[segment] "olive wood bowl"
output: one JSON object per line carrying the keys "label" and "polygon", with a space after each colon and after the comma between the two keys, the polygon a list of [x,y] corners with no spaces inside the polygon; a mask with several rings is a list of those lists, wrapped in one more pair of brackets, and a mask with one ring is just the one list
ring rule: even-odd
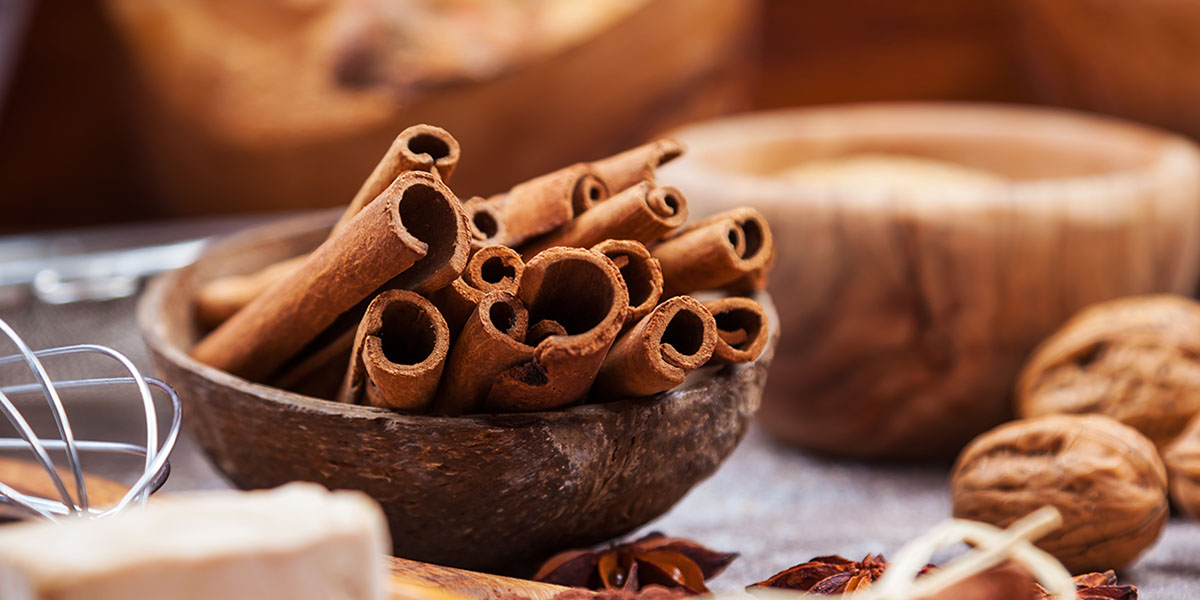
{"label": "olive wood bowl", "polygon": [[[774,297],[787,299],[780,312],[783,337],[759,418],[766,429],[784,440],[829,454],[879,458],[950,457],[973,437],[1011,416],[1010,392],[1019,367],[1036,344],[1080,308],[1098,301],[1131,294],[1194,291],[1200,266],[1200,155],[1190,141],[1148,127],[1066,111],[965,103],[900,103],[853,105],[749,114],[703,123],[673,132],[690,150],[661,171],[660,181],[687,190],[690,210],[697,216],[742,205],[756,206],[771,223],[778,254],[769,289]],[[877,152],[949,163],[998,176],[996,185],[966,186],[935,180],[938,186],[915,191],[788,177],[787,170],[809,162]]]}
{"label": "olive wood bowl", "polygon": [[156,278],[139,301],[138,320],[152,357],[163,378],[177,389],[184,403],[185,425],[228,479],[241,488],[268,488],[295,480],[313,481],[334,489],[359,489],[379,501],[388,517],[396,555],[406,558],[469,569],[521,572],[552,553],[571,547],[587,546],[628,533],[665,512],[698,482],[709,476],[740,442],[757,409],[779,329],[768,295],[759,296],[771,319],[771,340],[753,363],[701,370],[676,390],[645,398],[583,405],[553,412],[481,415],[455,418],[404,414],[385,409],[336,403],[257,384],[197,362],[187,353],[198,337],[191,300],[197,287],[216,277],[253,271],[274,261],[312,249],[323,240],[336,215],[326,211],[246,231],[212,245],[193,265]]}

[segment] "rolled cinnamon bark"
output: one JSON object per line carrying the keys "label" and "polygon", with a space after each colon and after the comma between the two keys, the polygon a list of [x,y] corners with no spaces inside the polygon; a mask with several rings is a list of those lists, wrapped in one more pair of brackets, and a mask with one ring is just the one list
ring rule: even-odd
{"label": "rolled cinnamon bark", "polygon": [[502,219],[501,203],[497,201],[489,202],[484,198],[476,196],[471,198],[463,203],[464,212],[466,213],[472,236],[472,242],[473,248],[477,249],[491,245],[499,245],[498,241],[503,239],[505,234]]}
{"label": "rolled cinnamon bark", "polygon": [[773,254],[773,241],[767,221],[756,210],[749,208],[739,208],[710,217],[686,228],[651,249],[651,254],[660,261],[664,282],[664,296],[690,294],[695,291],[731,287],[743,292],[746,287],[758,288],[765,284],[765,273]]}
{"label": "rolled cinnamon bark", "polygon": [[515,293],[524,269],[524,264],[519,254],[507,247],[494,245],[484,247],[471,256],[461,276],[446,286],[432,293],[430,299],[443,315],[449,325],[452,336],[456,336],[483,296],[490,292],[497,291]]}
{"label": "rolled cinnamon bark", "polygon": [[481,299],[463,327],[448,358],[442,383],[437,392],[432,412],[449,415],[460,415],[479,411],[496,377],[510,367],[531,360],[534,354],[534,348],[523,343],[528,325],[528,313],[523,304],[514,296],[506,292],[490,292]]}
{"label": "rolled cinnamon bark", "polygon": [[564,334],[547,336],[535,346],[533,359],[503,371],[492,385],[485,403],[486,408],[497,411],[527,411],[546,410],[579,402],[585,398],[605,356],[623,325],[628,309],[628,293],[617,266],[604,255],[587,249],[556,247],[540,253],[527,263],[520,285],[518,296],[528,309],[530,322],[552,321],[563,327]]}
{"label": "rolled cinnamon bark", "polygon": [[687,374],[708,362],[718,341],[715,319],[702,304],[689,296],[677,296],[663,302],[618,339],[605,359],[596,379],[596,386],[605,392],[622,396],[647,396],[671,389],[683,382]]}
{"label": "rolled cinnamon bark", "polygon": [[686,150],[682,143],[670,138],[664,138],[591,163],[593,169],[597,175],[606,185],[611,194],[615,194],[642,181],[655,182],[655,169],[681,155]]}
{"label": "rolled cinnamon bark", "polygon": [[740,297],[729,297],[703,303],[704,307],[713,315],[716,325],[717,341],[709,364],[723,364],[748,362],[757,358],[765,346],[769,331],[766,313],[760,304],[753,299]]}
{"label": "rolled cinnamon bark", "polygon": [[399,134],[363,183],[336,225],[335,229],[345,225],[355,215],[381,193],[403,172],[415,170],[433,173],[448,183],[459,159],[460,147],[456,139],[442,128],[425,124],[407,127]]}
{"label": "rolled cinnamon bark", "polygon": [[420,410],[432,403],[450,348],[450,335],[446,322],[433,304],[417,293],[401,290],[388,290],[378,295],[369,305],[356,334],[351,358],[338,400],[346,403],[361,404],[405,410]]}
{"label": "rolled cinnamon bark", "polygon": [[[414,235],[411,226],[424,233],[422,224],[450,222],[451,227],[465,226],[457,200],[441,181],[426,172],[408,172],[400,177],[374,201],[306,258],[301,264],[198,343],[191,352],[200,361],[248,379],[263,381],[296,355],[336,321],[339,316],[356,306],[383,285],[411,268],[428,255],[432,244]],[[446,236],[440,234],[429,239],[437,241]]]}
{"label": "rolled cinnamon bark", "polygon": [[476,220],[479,209],[497,211],[500,216],[497,235],[486,239],[487,243],[517,247],[535,237],[549,232],[569,222],[578,211],[609,196],[607,189],[588,164],[579,163],[569,167],[529,180],[514,187],[505,194],[494,196],[484,201],[472,218]]}
{"label": "rolled cinnamon bark", "polygon": [[[446,130],[428,125],[416,125],[402,131],[365,181],[333,228],[331,235],[346,224],[390,185],[403,171],[416,170],[434,173],[447,182],[458,162],[460,150],[458,142]],[[268,266],[255,273],[216,279],[202,287],[196,294],[196,317],[203,326],[211,328],[217,326],[303,262],[304,257],[295,257]]]}
{"label": "rolled cinnamon bark", "polygon": [[617,240],[613,239],[604,241],[592,247],[593,250],[605,255],[617,266],[625,283],[629,297],[630,312],[626,319],[626,327],[639,321],[653,310],[658,303],[663,290],[663,281],[661,269],[657,260],[653,258],[642,243],[630,240]]}
{"label": "rolled cinnamon bark", "polygon": [[[404,289],[428,295],[445,287],[462,274],[469,254],[469,233],[461,207],[452,193],[434,174],[409,170],[402,178],[423,181],[439,190],[440,194],[427,194],[409,200],[406,227],[409,233],[427,245],[427,253],[408,268],[380,286],[375,292],[391,289]],[[355,338],[355,332],[374,293],[370,294],[361,301],[341,314],[313,340],[307,344],[277,371],[271,382],[278,387],[326,399],[339,392]]]}
{"label": "rolled cinnamon bark", "polygon": [[304,260],[305,256],[297,256],[274,263],[260,270],[250,274],[229,276],[216,279],[199,288],[195,297],[195,312],[197,320],[204,328],[214,328],[226,320],[274,283],[298,267]]}
{"label": "rolled cinnamon bark", "polygon": [[580,214],[557,230],[531,242],[521,249],[523,257],[529,258],[546,249],[554,246],[589,247],[608,239],[627,239],[649,244],[660,239],[684,223],[688,216],[686,199],[679,190],[669,187],[653,188],[650,183],[641,182],[598,204],[586,212]]}

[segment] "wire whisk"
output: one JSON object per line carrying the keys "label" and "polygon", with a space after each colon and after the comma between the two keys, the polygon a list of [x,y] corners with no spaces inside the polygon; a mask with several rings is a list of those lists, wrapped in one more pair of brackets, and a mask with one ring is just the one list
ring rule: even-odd
{"label": "wire whisk", "polygon": [[[142,504],[165,482],[170,470],[168,458],[178,439],[182,414],[180,401],[175,391],[163,381],[143,376],[130,359],[114,349],[94,344],[80,344],[33,351],[8,323],[0,318],[0,331],[17,349],[17,353],[0,357],[0,366],[23,362],[32,373],[35,383],[0,385],[0,410],[16,431],[18,437],[0,437],[0,451],[27,449],[46,473],[57,493],[57,498],[39,496],[21,492],[11,485],[0,481],[0,502],[34,516],[54,521],[67,516],[102,518],[124,510],[134,503]],[[145,445],[120,442],[76,439],[60,394],[61,390],[108,387],[119,388],[133,386],[140,397],[145,424]],[[103,509],[91,506],[79,455],[88,452],[106,454],[124,454],[145,457],[142,474],[116,504]],[[53,381],[42,362],[43,358],[82,354],[103,356],[115,361],[129,375],[118,377],[95,377]],[[20,394],[40,394],[48,405],[58,433],[58,439],[43,439],[37,436],[26,418],[10,399]],[[172,411],[169,429],[160,441],[157,410],[151,388],[160,389],[169,399]],[[69,489],[51,459],[50,451],[62,451],[73,479],[73,490]]]}

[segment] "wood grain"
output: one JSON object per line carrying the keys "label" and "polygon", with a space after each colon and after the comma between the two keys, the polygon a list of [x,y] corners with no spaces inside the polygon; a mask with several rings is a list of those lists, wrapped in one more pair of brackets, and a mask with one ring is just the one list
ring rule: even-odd
{"label": "wood grain", "polygon": [[[716,121],[675,132],[690,152],[662,171],[660,181],[688,190],[694,213],[701,215],[745,204],[757,207],[769,220],[779,248],[770,290],[775,297],[789,299],[781,315],[784,336],[762,414],[764,425],[783,439],[832,454],[877,457],[949,456],[973,436],[1010,416],[1009,394],[1018,368],[1032,347],[1081,306],[1128,294],[1193,291],[1200,265],[1200,159],[1195,147],[1183,139],[1130,124],[1060,111],[946,103],[869,105],[764,113]],[[808,161],[857,153],[897,154],[944,161],[997,174],[1008,182],[972,191],[942,189],[923,194],[893,193],[785,180],[774,175]]]}
{"label": "wood grain", "polygon": [[[40,464],[28,460],[0,457],[0,481],[14,488],[19,492],[51,499],[60,499],[57,489]],[[129,486],[106,478],[85,474],[84,479],[90,506],[99,509],[105,509],[117,504],[129,490]],[[59,468],[57,470],[68,490],[74,493],[74,477],[69,469]],[[26,513],[15,510],[7,506],[0,506],[0,519],[9,516],[21,518],[28,517]]]}

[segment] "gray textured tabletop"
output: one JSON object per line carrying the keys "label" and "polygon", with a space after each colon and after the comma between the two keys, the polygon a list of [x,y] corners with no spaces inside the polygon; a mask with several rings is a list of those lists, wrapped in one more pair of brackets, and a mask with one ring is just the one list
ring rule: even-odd
{"label": "gray textured tabletop", "polygon": [[[949,515],[946,465],[880,465],[820,458],[774,444],[755,428],[715,475],[698,486],[667,514],[645,527],[645,531],[659,530],[670,535],[688,537],[718,550],[740,552],[742,556],[712,583],[716,590],[734,590],[819,554],[839,554],[856,559],[867,553],[893,554],[900,545]],[[85,342],[106,344],[125,352],[141,367],[151,368],[134,323],[134,300],[123,300],[55,306],[31,304],[17,308],[0,308],[0,317],[14,325],[34,348]],[[1121,574],[1123,581],[1140,586],[1142,599],[1200,598],[1200,525],[1175,516],[1158,543],[1134,566]],[[222,487],[227,485],[186,435],[174,456],[168,490]],[[141,424],[125,420],[103,399],[75,404],[69,410],[85,430],[115,438],[136,437]]]}

